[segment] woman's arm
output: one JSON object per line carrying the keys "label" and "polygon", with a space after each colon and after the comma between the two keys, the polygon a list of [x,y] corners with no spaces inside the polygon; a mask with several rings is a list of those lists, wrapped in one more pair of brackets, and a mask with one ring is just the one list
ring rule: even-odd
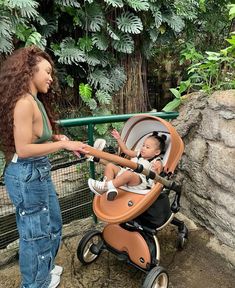
{"label": "woman's arm", "polygon": [[64,149],[72,151],[78,151],[83,153],[87,153],[86,149],[87,145],[81,142],[77,141],[63,141],[51,142],[39,144],[33,144],[33,122],[34,112],[32,103],[26,99],[22,99],[17,102],[14,111],[14,136],[16,152],[18,156],[22,158],[42,156]]}
{"label": "woman's arm", "polygon": [[115,128],[111,133],[112,136],[116,139],[119,146],[122,152],[123,152],[128,156],[132,157],[136,157],[137,156],[137,152],[127,148],[126,144],[125,144],[121,138],[120,134],[119,133]]}

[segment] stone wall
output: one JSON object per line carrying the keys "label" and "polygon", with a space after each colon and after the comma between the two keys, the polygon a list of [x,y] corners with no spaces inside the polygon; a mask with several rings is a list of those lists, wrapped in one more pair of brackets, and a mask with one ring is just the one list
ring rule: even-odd
{"label": "stone wall", "polygon": [[192,93],[180,109],[180,116],[173,123],[179,133],[182,137],[185,144],[185,151],[177,173],[177,178],[182,184],[182,212],[196,222],[207,228],[210,231],[223,243],[235,250],[235,90],[216,92],[210,96],[200,93]]}

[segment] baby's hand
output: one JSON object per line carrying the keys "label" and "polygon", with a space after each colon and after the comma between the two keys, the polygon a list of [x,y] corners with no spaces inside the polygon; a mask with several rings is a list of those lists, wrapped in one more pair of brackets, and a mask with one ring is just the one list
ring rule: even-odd
{"label": "baby's hand", "polygon": [[163,168],[162,162],[160,161],[154,161],[154,163],[152,165],[152,170],[158,174],[160,174],[162,172]]}
{"label": "baby's hand", "polygon": [[121,138],[119,132],[115,129],[113,129],[111,133],[112,136],[117,140]]}

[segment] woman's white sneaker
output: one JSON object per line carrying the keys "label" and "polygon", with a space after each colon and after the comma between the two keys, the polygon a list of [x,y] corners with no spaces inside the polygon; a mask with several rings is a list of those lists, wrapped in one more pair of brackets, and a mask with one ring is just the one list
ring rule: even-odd
{"label": "woman's white sneaker", "polygon": [[63,271],[63,267],[58,265],[54,265],[54,267],[51,271],[50,273],[56,275],[60,276],[61,275]]}
{"label": "woman's white sneaker", "polygon": [[58,287],[58,286],[60,283],[60,276],[53,274],[51,274],[51,281],[48,287],[49,288],[54,288]]}

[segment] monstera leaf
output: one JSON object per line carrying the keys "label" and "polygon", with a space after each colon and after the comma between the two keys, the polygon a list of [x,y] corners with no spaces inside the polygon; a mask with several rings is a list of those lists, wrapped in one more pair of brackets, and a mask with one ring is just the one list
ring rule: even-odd
{"label": "monstera leaf", "polygon": [[137,16],[132,13],[128,12],[124,12],[126,13],[122,13],[121,16],[118,17],[116,21],[117,23],[118,28],[123,32],[134,34],[140,34],[143,29],[143,25],[141,19]]}

